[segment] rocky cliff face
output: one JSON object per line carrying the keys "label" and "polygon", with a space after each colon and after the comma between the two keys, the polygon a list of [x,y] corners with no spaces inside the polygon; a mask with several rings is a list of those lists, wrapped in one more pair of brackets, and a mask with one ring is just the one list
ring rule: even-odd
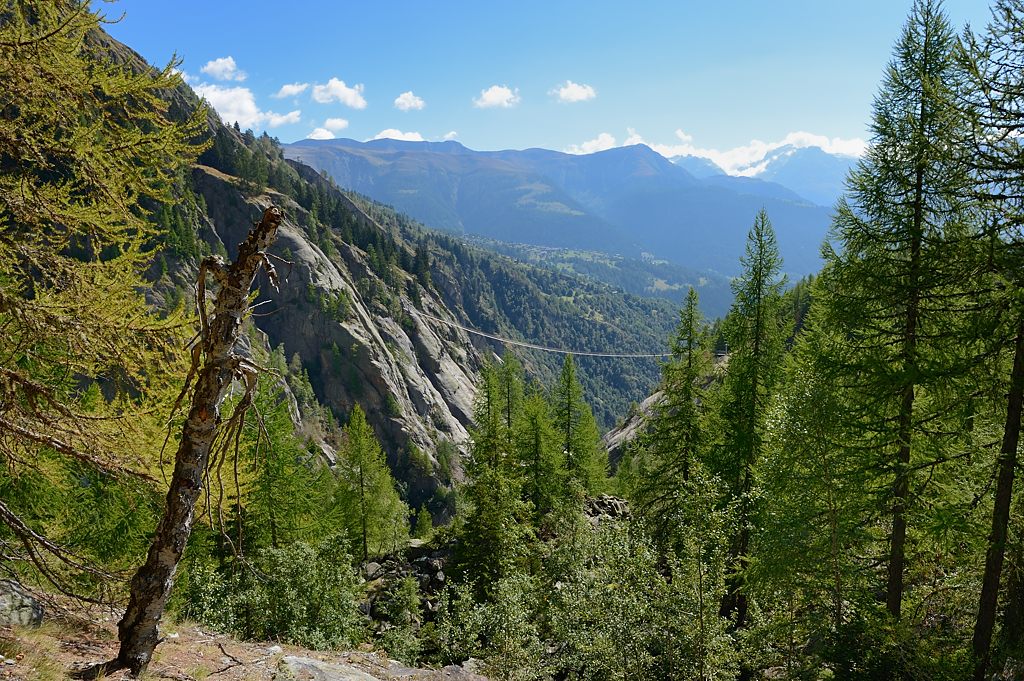
{"label": "rocky cliff face", "polygon": [[609,459],[612,470],[615,470],[632,442],[645,430],[658,404],[662,402],[664,395],[662,391],[658,390],[642,402],[639,407],[627,416],[623,422],[605,434],[602,438],[602,444],[609,453]]}
{"label": "rocky cliff face", "polygon": [[[222,242],[230,257],[263,207],[272,202],[282,207],[288,216],[271,253],[284,261],[276,264],[281,280],[277,292],[264,276],[258,281],[259,293],[253,322],[274,347],[283,345],[287,357],[298,354],[320,402],[330,408],[342,423],[355,403],[360,403],[383,445],[397,478],[406,484],[410,503],[415,506],[430,498],[443,480],[460,478],[459,457],[452,457],[453,470],[441,470],[436,453],[445,441],[459,451],[465,449],[476,390],[474,382],[483,360],[464,331],[425,320],[418,312],[453,320],[451,313],[431,290],[422,288],[410,274],[396,269],[398,286],[386,285],[368,264],[368,255],[357,247],[330,236],[335,252],[329,258],[300,224],[307,212],[288,197],[272,191],[251,195],[241,190],[236,179],[207,166],[197,166],[192,173],[193,188],[206,204],[209,230],[199,230],[207,239]],[[350,201],[346,206],[364,225],[374,221]],[[415,303],[407,292],[415,289],[418,294]]]}

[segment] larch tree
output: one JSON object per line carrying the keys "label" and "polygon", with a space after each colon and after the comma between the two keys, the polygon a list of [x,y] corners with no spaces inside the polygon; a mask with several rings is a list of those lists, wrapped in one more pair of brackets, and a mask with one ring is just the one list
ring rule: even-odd
{"label": "larch tree", "polygon": [[936,1],[918,0],[913,6],[874,104],[871,147],[848,179],[848,198],[838,204],[831,237],[836,247],[826,244],[826,266],[818,290],[824,302],[822,323],[835,331],[844,342],[836,356],[839,386],[852,392],[845,417],[848,446],[859,450],[865,469],[878,473],[872,487],[881,490],[882,503],[887,506],[886,607],[892,619],[900,620],[907,563],[908,522],[923,489],[914,483],[915,469],[933,464],[940,467],[955,436],[935,422],[956,401],[957,354],[966,348],[956,334],[959,324],[956,312],[965,302],[960,284],[971,277],[956,249],[971,224],[971,214],[962,198],[968,177],[957,147],[964,134],[964,118],[954,103],[960,73],[955,58],[957,40]]}
{"label": "larch tree", "polygon": [[755,511],[755,473],[764,452],[765,423],[772,394],[780,374],[784,335],[780,313],[784,280],[774,230],[764,210],[758,213],[747,238],[742,274],[732,283],[735,301],[725,323],[730,352],[726,377],[720,396],[719,417],[724,434],[715,451],[709,455],[711,472],[721,477],[738,508],[736,518],[737,525],[730,553],[729,590],[723,602],[722,613],[732,617],[738,629],[747,624],[748,596],[743,584],[743,573],[748,565]]}
{"label": "larch tree", "polygon": [[491,363],[486,363],[481,370],[481,383],[477,398],[474,404],[474,426],[472,430],[472,467],[485,465],[497,468],[506,457],[508,441],[505,424],[504,393],[501,381],[508,376],[503,374],[501,368]]}
{"label": "larch tree", "polygon": [[971,165],[975,175],[973,193],[983,205],[988,227],[986,233],[991,271],[998,293],[991,306],[993,317],[1002,319],[994,336],[997,345],[1012,357],[1005,392],[1005,414],[1002,439],[996,464],[996,485],[982,583],[972,645],[975,661],[974,679],[982,681],[989,670],[1009,530],[1024,399],[1024,312],[1019,302],[1024,283],[1021,278],[1024,219],[1024,146],[1020,134],[1024,127],[1024,3],[1019,0],[996,0],[987,30],[977,37],[966,32],[962,62],[968,76],[968,101],[972,125],[970,133]]}
{"label": "larch tree", "polygon": [[523,488],[524,497],[532,503],[535,522],[538,526],[544,516],[555,509],[565,496],[565,468],[563,455],[550,413],[549,406],[539,385],[533,385],[527,390],[523,403],[523,412],[514,433],[515,453],[519,469],[524,477]]}
{"label": "larch tree", "polygon": [[871,598],[863,577],[864,567],[855,557],[868,554],[869,534],[861,520],[870,516],[871,501],[865,493],[867,478],[856,451],[846,447],[841,415],[851,407],[844,401],[848,394],[838,389],[831,347],[837,342],[832,331],[816,322],[813,308],[804,328],[785,364],[785,373],[768,419],[766,455],[760,473],[763,501],[762,516],[767,519],[758,539],[757,564],[752,577],[763,591],[796,595],[787,617],[798,617],[810,635],[830,636],[843,629],[848,612]]}
{"label": "larch tree", "polygon": [[672,359],[663,366],[660,390],[663,396],[656,408],[649,428],[642,441],[643,477],[638,483],[636,496],[639,506],[659,530],[661,537],[670,534],[666,526],[687,491],[686,487],[700,459],[699,449],[704,445],[703,413],[707,406],[703,383],[710,374],[711,365],[707,334],[698,305],[698,293],[691,287],[680,315],[679,325],[671,342]]}
{"label": "larch tree", "polygon": [[[150,260],[155,236],[141,203],[169,201],[174,180],[202,149],[191,141],[205,125],[205,111],[199,106],[187,120],[173,121],[161,94],[182,85],[172,63],[160,70],[120,63],[114,45],[104,38],[87,3],[69,1],[33,2],[5,2],[0,25],[0,242],[0,452],[6,472],[33,467],[46,478],[57,468],[80,466],[91,475],[146,478],[156,462],[145,447],[159,448],[159,439],[145,429],[156,424],[149,410],[172,391],[185,366],[177,350],[188,331],[180,315],[162,319],[145,304],[142,273]],[[77,591],[63,575],[66,571],[98,573],[74,558],[74,551],[50,541],[13,497],[0,501],[0,519],[10,533],[0,538],[6,554],[23,557],[60,591]],[[99,385],[98,399],[88,400],[84,394]]]}
{"label": "larch tree", "polygon": [[[319,464],[296,433],[287,401],[280,385],[262,381],[253,405],[262,418],[247,429],[250,442],[246,465],[249,479],[244,486],[240,505],[244,510],[245,531],[251,548],[271,547],[277,549],[301,539],[308,541],[318,539],[340,520],[330,512],[335,483],[330,469]],[[242,541],[236,540],[238,550],[243,550]]]}
{"label": "larch tree", "polygon": [[344,427],[337,468],[341,483],[339,493],[351,524],[349,532],[364,561],[386,549],[393,549],[408,538],[408,508],[399,496],[379,443],[361,408],[357,405],[352,408],[348,424]]}
{"label": "larch tree", "polygon": [[600,444],[600,437],[592,411],[583,396],[583,391],[576,374],[575,364],[572,355],[566,355],[562,370],[550,395],[551,407],[564,456],[566,469],[569,479],[576,482],[585,492],[594,493],[602,487],[606,479],[607,457]]}
{"label": "larch tree", "polygon": [[[506,433],[505,397],[509,391],[521,394],[522,389],[506,389],[502,384],[509,380],[521,382],[521,376],[492,365],[485,365],[483,372],[483,383],[474,404],[475,427],[472,432],[470,479],[464,490],[468,506],[456,555],[456,565],[469,581],[473,581],[478,598],[490,598],[495,594],[500,582],[521,570],[531,549],[533,534],[529,521],[529,507],[523,500],[524,472],[515,451],[506,451],[510,436]],[[523,423],[520,416],[514,413],[512,419],[514,425]],[[517,444],[513,435],[512,444]]]}
{"label": "larch tree", "polygon": [[502,425],[506,439],[505,446],[507,454],[513,453],[514,443],[514,435],[518,418],[522,414],[524,406],[524,389],[523,368],[519,361],[509,351],[503,354],[501,366],[498,371],[501,396]]}

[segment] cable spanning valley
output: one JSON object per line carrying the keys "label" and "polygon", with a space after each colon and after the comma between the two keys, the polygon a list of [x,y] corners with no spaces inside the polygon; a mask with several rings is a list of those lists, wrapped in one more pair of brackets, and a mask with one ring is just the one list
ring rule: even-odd
{"label": "cable spanning valley", "polygon": [[671,353],[629,353],[597,352],[563,349],[565,348],[555,348],[527,342],[515,340],[484,332],[447,320],[414,310],[413,313],[423,318],[460,329],[468,333],[500,342],[505,344],[547,352],[566,355],[594,357],[619,358],[664,358],[671,357]]}

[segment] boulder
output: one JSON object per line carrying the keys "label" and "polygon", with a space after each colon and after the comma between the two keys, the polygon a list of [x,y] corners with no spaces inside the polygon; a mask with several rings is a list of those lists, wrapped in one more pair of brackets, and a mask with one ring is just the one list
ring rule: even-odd
{"label": "boulder", "polygon": [[472,659],[462,666],[451,665],[438,670],[420,669],[406,667],[395,661],[386,661],[356,654],[350,654],[347,662],[327,662],[307,657],[287,656],[282,659],[277,678],[281,680],[287,679],[294,681],[489,681],[479,673]]}
{"label": "boulder", "polygon": [[595,498],[588,498],[585,502],[584,510],[586,514],[592,521],[603,520],[621,520],[630,518],[630,511],[628,502],[624,499],[605,494],[602,494]]}
{"label": "boulder", "polygon": [[304,657],[292,656],[286,656],[281,660],[280,670],[289,676],[280,677],[298,681],[378,681],[377,678],[348,664],[330,663]]}
{"label": "boulder", "polygon": [[365,578],[369,581],[375,580],[382,575],[382,567],[379,563],[371,561],[365,564],[364,569]]}
{"label": "boulder", "polygon": [[19,584],[12,580],[0,580],[0,625],[11,626],[38,626],[42,621],[44,613],[42,605],[26,590]]}

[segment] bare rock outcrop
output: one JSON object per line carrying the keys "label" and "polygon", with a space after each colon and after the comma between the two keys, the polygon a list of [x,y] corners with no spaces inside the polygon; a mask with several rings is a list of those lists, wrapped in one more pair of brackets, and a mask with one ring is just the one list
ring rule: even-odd
{"label": "bare rock outcrop", "polygon": [[[331,256],[309,238],[304,229],[291,218],[283,223],[272,254],[291,264],[278,266],[282,276],[279,291],[272,291],[269,280],[258,280],[260,313],[253,321],[275,347],[282,344],[288,356],[298,354],[319,400],[343,420],[358,402],[381,440],[396,478],[405,484],[410,502],[414,507],[430,497],[445,481],[461,478],[460,457],[452,457],[450,470],[442,470],[436,454],[442,442],[449,442],[458,451],[465,449],[475,393],[475,377],[482,360],[463,330],[421,317],[420,312],[439,319],[452,319],[451,313],[432,291],[421,288],[415,302],[407,292],[417,285],[406,272],[396,269],[397,285],[388,285],[371,269],[366,252],[333,238]],[[223,244],[237,244],[258,211],[256,197],[247,197],[227,175],[200,165],[193,173],[194,188],[206,201],[212,231]],[[286,207],[286,214],[302,217],[304,210],[282,195],[272,194],[272,199]],[[355,218],[373,224],[369,217],[359,211]],[[360,211],[353,203],[349,210]]]}

